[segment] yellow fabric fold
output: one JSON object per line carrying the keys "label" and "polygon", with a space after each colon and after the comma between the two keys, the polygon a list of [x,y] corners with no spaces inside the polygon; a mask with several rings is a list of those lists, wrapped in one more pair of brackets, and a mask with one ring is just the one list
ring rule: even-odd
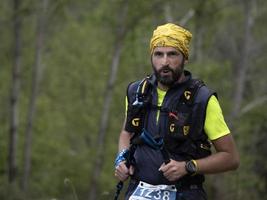
{"label": "yellow fabric fold", "polygon": [[158,47],[163,47],[168,46],[173,47],[182,52],[186,59],[188,59],[189,55],[189,44],[192,37],[192,34],[187,30],[177,25],[171,23],[167,23],[167,24],[159,26],[154,30],[153,35],[150,41],[150,48],[151,54],[152,54],[155,48]]}

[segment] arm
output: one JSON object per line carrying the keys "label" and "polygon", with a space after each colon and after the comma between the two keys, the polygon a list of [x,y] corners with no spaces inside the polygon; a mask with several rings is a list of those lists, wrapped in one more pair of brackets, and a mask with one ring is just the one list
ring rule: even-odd
{"label": "arm", "polygon": [[[208,157],[196,160],[197,166],[197,173],[206,174],[216,173],[223,172],[236,169],[239,165],[239,156],[235,145],[234,140],[223,118],[222,112],[217,100],[214,96],[210,98],[207,109],[207,114],[205,122],[205,132],[208,133],[208,136],[211,140],[215,148],[216,152]],[[166,177],[171,181],[177,180],[178,179],[187,173],[185,169],[185,162],[179,162],[172,160],[169,164],[165,166],[160,168],[163,172]]]}
{"label": "arm", "polygon": [[[115,177],[121,181],[125,181],[129,176],[130,175],[132,175],[134,171],[133,166],[130,166],[128,169],[126,166],[125,161],[120,162],[115,168]],[[123,128],[120,134],[119,139],[119,143],[118,148],[119,152],[120,152],[125,149],[129,149],[130,144],[130,140],[132,136],[133,135],[125,130],[124,131],[124,126],[123,124]]]}
{"label": "arm", "polygon": [[198,173],[207,174],[218,173],[237,169],[239,165],[239,156],[235,145],[234,140],[231,134],[228,134],[224,136],[212,141],[213,144],[216,150],[216,153],[202,159],[196,160],[197,163]]}
{"label": "arm", "polygon": [[[130,140],[132,136],[132,134],[128,132],[123,128],[120,134],[119,139],[118,151],[120,152],[121,151],[124,149],[128,149],[130,145]],[[125,122],[124,123],[125,125]],[[123,126],[124,128],[124,125]]]}
{"label": "arm", "polygon": [[239,156],[235,144],[234,140],[227,126],[222,113],[218,100],[213,95],[209,101],[207,106],[205,124],[204,129],[214,146],[217,153],[208,157],[197,161],[198,169],[199,173],[216,173],[223,172],[236,169],[239,165]]}
{"label": "arm", "polygon": [[[230,170],[234,170],[238,168],[239,164],[239,156],[235,146],[235,144],[231,134],[229,134],[220,138],[213,141],[212,141],[217,152],[205,158],[200,159],[196,160],[197,166],[197,173],[204,174],[211,174],[229,171]],[[163,172],[164,176],[170,181],[173,181],[177,180],[183,176],[187,174],[187,173],[185,169],[185,162],[179,162],[174,160],[170,160],[172,161],[166,165],[164,164],[161,166],[159,170]]]}

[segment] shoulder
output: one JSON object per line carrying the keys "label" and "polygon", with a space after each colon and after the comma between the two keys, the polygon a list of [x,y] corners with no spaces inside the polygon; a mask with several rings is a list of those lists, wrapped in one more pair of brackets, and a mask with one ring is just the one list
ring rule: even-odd
{"label": "shoulder", "polygon": [[224,119],[223,113],[218,100],[215,96],[211,96],[211,97],[208,102],[208,104],[206,110],[205,127],[205,131],[208,136],[210,140],[214,140],[226,135],[230,133],[230,131]]}
{"label": "shoulder", "polygon": [[135,81],[130,83],[127,88],[127,95],[129,99],[130,99],[137,94],[142,96],[148,94],[152,87],[153,88],[155,85],[155,77],[152,73],[152,75],[149,75],[141,80]]}
{"label": "shoulder", "polygon": [[129,94],[129,92],[133,92],[134,91],[135,92],[137,90],[138,86],[141,82],[141,80],[137,80],[137,81],[130,82],[127,87],[127,94]]}
{"label": "shoulder", "polygon": [[208,87],[202,80],[198,79],[193,79],[193,81],[197,81],[201,83],[196,83],[198,84],[194,87],[198,87],[195,89],[197,89],[196,100],[197,103],[203,103],[207,104],[210,98],[213,96],[217,98],[217,93],[213,90]]}
{"label": "shoulder", "polygon": [[138,80],[136,81],[130,82],[127,87],[126,95],[127,97],[128,103],[131,102],[133,102],[137,93],[138,89],[138,87],[139,87],[142,80]]}

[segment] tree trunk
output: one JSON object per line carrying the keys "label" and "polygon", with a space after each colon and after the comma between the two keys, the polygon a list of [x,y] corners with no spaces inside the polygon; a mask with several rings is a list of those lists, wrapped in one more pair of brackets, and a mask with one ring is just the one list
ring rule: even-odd
{"label": "tree trunk", "polygon": [[252,10],[254,1],[252,0],[245,0],[243,1],[242,1],[244,8],[245,19],[244,24],[244,34],[242,43],[240,48],[241,52],[239,60],[237,64],[234,68],[235,85],[235,89],[233,91],[233,109],[231,115],[231,119],[235,119],[237,117],[241,107],[243,99],[245,85],[246,81],[247,73],[249,66],[250,49],[252,44],[252,36],[251,31],[253,27],[254,23],[254,18],[252,14]]}
{"label": "tree trunk", "polygon": [[48,1],[49,0],[43,0],[43,1],[39,3],[39,9],[37,9],[38,14],[37,19],[36,39],[35,58],[35,62],[33,67],[32,82],[31,94],[28,112],[27,122],[25,136],[24,159],[24,167],[22,183],[22,189],[26,191],[28,187],[28,182],[30,173],[31,165],[31,158],[32,136],[32,130],[34,119],[35,112],[36,108],[36,100],[38,96],[38,91],[39,85],[42,75],[41,61],[43,45],[44,33],[45,21],[45,17]]}
{"label": "tree trunk", "polygon": [[167,22],[173,23],[174,21],[171,10],[171,7],[169,2],[165,2],[164,5],[163,10],[164,8],[164,12],[165,20]]}
{"label": "tree trunk", "polygon": [[[243,103],[247,73],[250,65],[251,53],[251,49],[253,49],[252,36],[252,31],[254,24],[254,17],[252,11],[255,4],[255,0],[242,0],[241,2],[243,7],[244,19],[244,33],[243,38],[240,45],[240,56],[237,62],[233,67],[234,86],[233,93],[233,108],[230,114],[230,121],[229,125],[231,130],[236,136],[238,134],[235,130],[235,121],[241,116],[242,112],[244,112],[247,110],[240,110]],[[236,176],[235,191],[234,197],[233,195],[232,198],[238,200],[240,192],[239,179],[239,175],[237,172]],[[252,105],[254,106],[258,104],[258,103]],[[250,109],[249,107],[246,108]]]}
{"label": "tree trunk", "polygon": [[10,101],[10,128],[9,139],[8,162],[8,177],[9,183],[13,183],[15,181],[17,173],[17,162],[16,158],[17,144],[18,131],[19,119],[19,104],[18,104],[20,89],[20,85],[21,63],[21,18],[19,15],[20,4],[20,0],[15,0],[13,1],[14,17],[13,21],[14,35],[14,63],[12,71],[12,83]]}
{"label": "tree trunk", "polygon": [[[247,73],[250,66],[251,52],[252,54],[251,49],[253,49],[253,44],[252,39],[253,41],[252,31],[254,24],[254,20],[255,16],[253,14],[253,9],[256,3],[255,0],[242,0],[243,12],[245,17],[244,20],[244,33],[242,42],[241,47],[241,53],[237,64],[236,66],[235,64],[233,77],[235,77],[234,87],[235,87],[233,91],[233,108],[230,117],[230,122],[231,120],[230,126],[233,133],[237,135],[235,131],[235,121],[241,116],[242,112],[241,108],[243,101],[244,96]],[[237,199],[236,200],[240,199],[239,195],[241,194],[240,189],[238,175],[240,174],[237,174],[237,176],[235,188],[235,194],[234,199]]]}
{"label": "tree trunk", "polygon": [[93,163],[94,170],[92,170],[92,175],[90,187],[89,200],[94,200],[98,199],[97,197],[98,185],[98,181],[102,168],[104,149],[104,140],[106,133],[108,122],[110,107],[112,99],[114,85],[117,75],[118,68],[122,49],[124,40],[126,33],[126,24],[125,20],[127,16],[128,10],[128,1],[124,1],[123,7],[120,13],[119,18],[119,22],[115,42],[113,54],[113,59],[110,67],[111,69],[110,75],[108,80],[105,92],[105,97],[103,106],[101,119],[97,142],[97,151],[94,164]]}
{"label": "tree trunk", "polygon": [[206,0],[202,1],[200,1],[197,5],[195,9],[195,29],[196,33],[194,47],[194,59],[197,61],[201,62],[203,58],[203,39],[205,31],[205,27],[203,25],[203,17],[205,14],[205,8]]}

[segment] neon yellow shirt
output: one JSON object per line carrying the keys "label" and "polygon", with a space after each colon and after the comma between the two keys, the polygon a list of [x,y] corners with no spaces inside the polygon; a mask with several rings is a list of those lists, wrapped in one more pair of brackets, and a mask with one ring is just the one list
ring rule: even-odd
{"label": "neon yellow shirt", "polygon": [[209,99],[206,111],[206,116],[204,126],[204,130],[208,136],[210,140],[214,140],[226,135],[230,133],[230,131],[224,119],[222,111],[218,101],[216,97],[215,96],[211,96],[211,98]]}

